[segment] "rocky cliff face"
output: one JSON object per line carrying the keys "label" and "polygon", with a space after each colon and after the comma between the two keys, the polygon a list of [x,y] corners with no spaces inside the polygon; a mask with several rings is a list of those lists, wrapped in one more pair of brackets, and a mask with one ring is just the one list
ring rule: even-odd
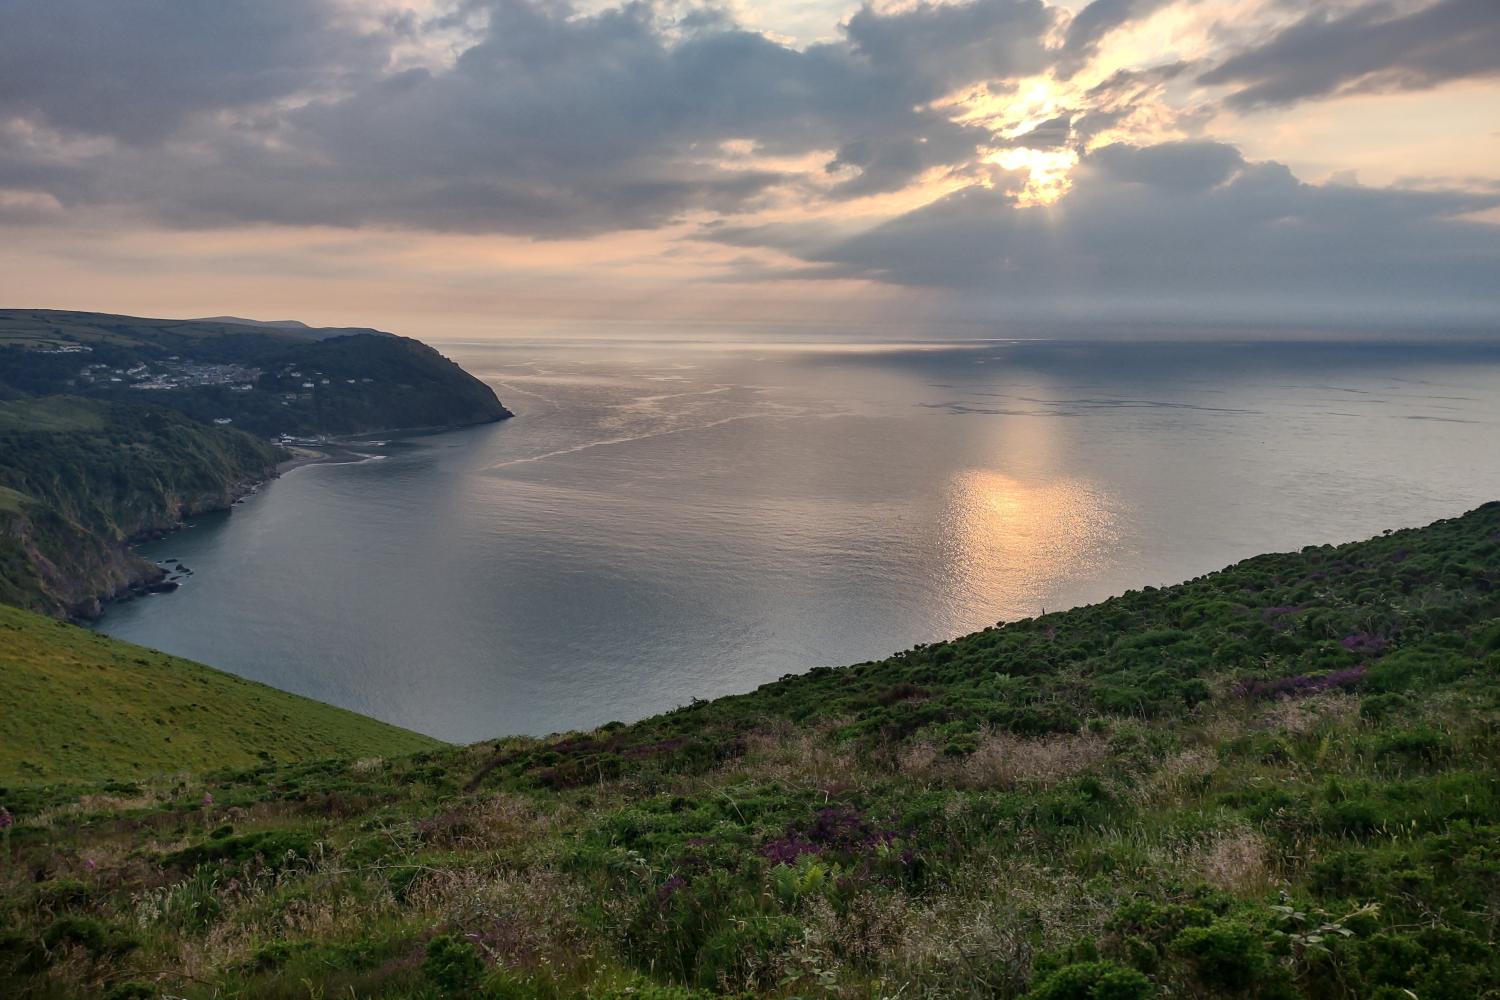
{"label": "rocky cliff face", "polygon": [[142,591],[162,578],[162,571],[150,562],[130,552],[124,544],[107,542],[77,527],[49,509],[38,505],[5,516],[0,522],[0,576],[6,589],[0,591],[7,603],[49,614],[87,620],[98,616],[104,602]]}
{"label": "rocky cliff face", "polygon": [[[126,600],[149,592],[163,582],[165,570],[133,552],[130,545],[157,537],[180,526],[185,519],[213,511],[224,510],[261,480],[246,481],[216,495],[201,495],[185,503],[166,497],[157,509],[139,512],[141,529],[122,538],[106,538],[86,530],[42,504],[29,504],[17,511],[0,515],[0,601],[50,615],[85,621],[97,618],[106,602]],[[266,479],[275,474],[274,466],[264,470]]]}

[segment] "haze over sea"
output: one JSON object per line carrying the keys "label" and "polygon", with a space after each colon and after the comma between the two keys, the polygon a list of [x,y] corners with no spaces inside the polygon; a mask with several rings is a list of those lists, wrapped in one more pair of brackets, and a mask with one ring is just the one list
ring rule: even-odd
{"label": "haze over sea", "polygon": [[691,700],[748,690],[785,673],[879,657],[913,645],[1147,586],[1175,583],[1257,553],[1353,539],[1458,513],[1500,496],[1500,348],[1373,345],[801,344],[514,340],[437,346],[492,386],[518,417],[502,424],[365,446],[370,461],[300,467],[226,514],[142,548],[152,558],[178,557],[195,572],[180,591],[109,608],[101,630],[456,742],[632,720]]}

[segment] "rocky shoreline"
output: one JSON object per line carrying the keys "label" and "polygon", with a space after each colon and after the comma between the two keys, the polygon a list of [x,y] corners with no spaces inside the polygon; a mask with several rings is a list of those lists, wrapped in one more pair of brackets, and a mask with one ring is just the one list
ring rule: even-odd
{"label": "rocky shoreline", "polygon": [[189,526],[187,519],[204,514],[229,510],[257,492],[265,485],[298,468],[310,465],[366,460],[369,456],[343,441],[320,441],[317,448],[299,444],[281,444],[282,448],[292,456],[265,470],[265,475],[233,484],[224,496],[202,503],[182,505],[179,509],[177,522],[170,527],[154,529],[135,534],[119,544],[118,551],[126,576],[119,587],[91,595],[68,609],[67,617],[77,624],[96,623],[109,605],[127,603],[142,597],[176,591],[183,577],[192,575],[190,570],[183,574],[180,560],[165,560],[179,567],[175,571],[138,555],[133,551],[139,545],[164,538]]}
{"label": "rocky shoreline", "polygon": [[[69,607],[66,618],[80,624],[97,622],[108,605],[125,603],[149,595],[170,592],[179,588],[179,581],[167,579],[174,574],[164,566],[140,556],[133,550],[139,545],[164,538],[190,525],[186,519],[205,514],[228,510],[282,474],[283,466],[294,463],[292,459],[265,470],[263,475],[231,484],[223,495],[185,502],[178,507],[176,523],[166,528],[153,528],[135,534],[112,546],[125,579],[117,587],[92,594]],[[168,560],[181,568],[179,560]]]}

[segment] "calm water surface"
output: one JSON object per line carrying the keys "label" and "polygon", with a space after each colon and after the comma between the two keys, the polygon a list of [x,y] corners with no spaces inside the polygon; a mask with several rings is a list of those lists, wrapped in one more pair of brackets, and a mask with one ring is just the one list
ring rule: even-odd
{"label": "calm water surface", "polygon": [[454,741],[561,730],[641,717],[697,698],[747,690],[789,672],[865,659],[1010,619],[1191,577],[1261,551],[1352,539],[1452,515],[1500,496],[1500,352],[1382,347],[1171,347],[997,344],[957,347],[513,341],[439,346],[494,388],[518,417],[499,425],[368,445],[369,461],[299,468],[233,510],[143,549],[149,557],[178,557],[196,572],[180,591],[111,608],[101,630]]}

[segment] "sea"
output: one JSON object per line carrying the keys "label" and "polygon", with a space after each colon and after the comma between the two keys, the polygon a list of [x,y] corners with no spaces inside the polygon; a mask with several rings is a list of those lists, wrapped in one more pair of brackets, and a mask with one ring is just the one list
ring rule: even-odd
{"label": "sea", "polygon": [[192,571],[179,590],[108,607],[99,630],[454,742],[565,731],[639,718],[699,699],[735,693],[817,666],[855,663],[1013,620],[1193,578],[1258,553],[1347,541],[1453,516],[1500,496],[1500,348],[1456,345],[1319,343],[908,342],[717,336],[698,339],[588,338],[438,343],[434,345],[496,390],[515,418],[455,432],[357,441],[334,462],[298,467],[234,507],[140,549],[149,558],[179,561]]}

